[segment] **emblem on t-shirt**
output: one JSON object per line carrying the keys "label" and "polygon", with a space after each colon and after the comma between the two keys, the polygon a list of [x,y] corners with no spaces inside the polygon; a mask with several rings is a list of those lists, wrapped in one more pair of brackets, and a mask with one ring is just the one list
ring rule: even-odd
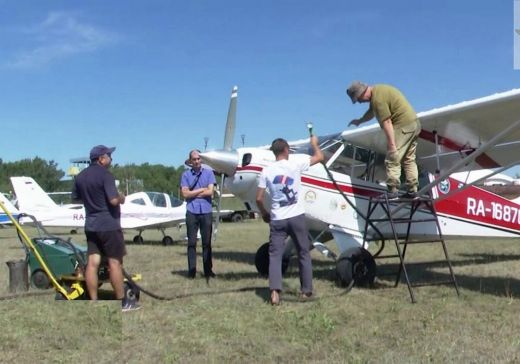
{"label": "emblem on t-shirt", "polygon": [[290,177],[283,175],[277,175],[273,180],[273,184],[281,191],[286,198],[286,201],[279,201],[281,207],[292,205],[297,203],[297,192],[293,190],[291,186],[293,185],[294,179]]}

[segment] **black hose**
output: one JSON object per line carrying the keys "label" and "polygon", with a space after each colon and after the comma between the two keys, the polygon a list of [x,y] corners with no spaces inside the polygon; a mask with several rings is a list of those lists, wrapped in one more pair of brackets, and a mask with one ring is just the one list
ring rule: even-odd
{"label": "black hose", "polygon": [[[329,178],[333,184],[336,189],[344,199],[353,209],[357,214],[357,215],[362,217],[365,222],[367,222],[380,236],[382,240],[384,238],[383,237],[381,233],[365,214],[360,211],[349,198],[341,189],[339,185],[332,174],[332,173],[325,164],[323,162],[321,163],[325,170]],[[380,252],[376,253],[379,254]]]}

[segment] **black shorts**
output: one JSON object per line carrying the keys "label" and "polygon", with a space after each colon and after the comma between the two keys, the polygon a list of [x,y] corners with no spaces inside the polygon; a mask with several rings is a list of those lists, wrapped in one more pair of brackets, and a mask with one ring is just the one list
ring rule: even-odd
{"label": "black shorts", "polygon": [[116,258],[122,260],[123,256],[126,255],[126,250],[122,230],[112,230],[114,231],[96,232],[86,231],[87,245],[87,249],[88,255],[93,254],[98,254],[110,258]]}

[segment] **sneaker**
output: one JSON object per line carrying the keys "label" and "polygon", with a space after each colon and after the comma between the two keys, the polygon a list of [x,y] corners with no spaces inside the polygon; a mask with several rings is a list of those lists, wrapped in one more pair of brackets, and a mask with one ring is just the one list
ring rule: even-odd
{"label": "sneaker", "polygon": [[190,269],[188,272],[187,277],[190,279],[194,279],[196,276],[196,269]]}
{"label": "sneaker", "polygon": [[418,197],[417,192],[407,192],[401,197],[404,199],[409,199],[414,200],[419,199],[419,195]]}
{"label": "sneaker", "polygon": [[397,191],[393,192],[387,192],[387,199],[390,201],[394,201],[399,199],[399,196]]}
{"label": "sneaker", "polygon": [[216,274],[212,271],[208,272],[210,273],[205,273],[205,277],[208,278],[215,278],[216,276]]}
{"label": "sneaker", "polygon": [[128,301],[125,303],[123,303],[122,308],[122,312],[134,311],[137,310],[141,309],[141,307],[138,303],[134,302],[130,302]]}
{"label": "sneaker", "polygon": [[313,294],[312,292],[308,292],[306,293],[302,292],[300,295],[300,301],[304,301],[302,302],[313,300],[314,298]]}

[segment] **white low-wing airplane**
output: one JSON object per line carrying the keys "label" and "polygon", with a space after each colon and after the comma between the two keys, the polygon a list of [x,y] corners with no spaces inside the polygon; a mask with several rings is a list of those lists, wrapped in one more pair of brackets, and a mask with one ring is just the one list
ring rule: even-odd
{"label": "white low-wing airplane", "polygon": [[[474,237],[495,239],[520,236],[520,206],[517,201],[512,201],[450,177],[453,172],[492,168],[498,173],[520,162],[520,88],[482,98],[420,113],[422,127],[417,152],[417,162],[422,175],[420,193],[430,195],[433,199],[443,236],[451,239]],[[324,164],[315,165],[302,175],[302,186],[298,202],[303,204],[313,245],[321,252],[336,259],[338,274],[343,284],[350,286],[353,281],[375,276],[375,263],[367,250],[371,242],[395,238],[394,231],[399,236],[407,235],[407,226],[402,224],[393,228],[389,222],[367,223],[368,210],[371,197],[384,196],[386,187],[377,181],[385,180],[384,158],[387,143],[384,134],[377,123],[354,130],[346,130],[335,135],[320,137],[320,144],[326,157]],[[201,153],[204,162],[226,176],[225,183],[230,192],[242,199],[249,210],[257,211],[255,197],[259,176],[263,169],[276,160],[268,147],[232,149],[237,93],[236,86],[232,94],[226,129],[224,149]],[[409,238],[439,237],[438,224],[432,221],[412,224]],[[289,143],[292,151],[289,159],[308,158],[309,150],[308,138]],[[255,261],[258,271],[265,274],[268,268],[267,242],[258,250]],[[394,218],[409,216],[411,207],[402,202],[391,205]],[[364,262],[366,266],[360,277],[340,270],[352,269],[355,264]],[[323,242],[335,239],[339,254],[334,254]],[[419,209],[416,218],[431,219],[431,212]],[[380,205],[370,216],[378,218],[386,214]],[[289,239],[284,257],[290,257],[293,248]]]}
{"label": "white low-wing airplane", "polygon": [[[0,201],[7,209],[13,216],[16,219],[18,217],[19,213],[18,209],[5,197],[3,193],[0,193]],[[0,210],[0,224],[9,224],[11,223],[6,213]]]}
{"label": "white low-wing airplane", "polygon": [[[173,244],[173,238],[165,234],[165,229],[169,227],[177,227],[185,223],[186,203],[165,193],[153,192],[138,192],[126,196],[125,203],[121,205],[121,225],[123,229],[132,229],[137,230],[139,234],[134,237],[134,242],[143,243],[142,232],[148,229],[159,229],[163,234],[162,244],[167,245]],[[21,212],[32,215],[45,227],[56,227],[83,228],[85,221],[85,211],[83,205],[77,204],[62,206],[57,205],[37,183],[30,177],[11,177],[11,182],[18,201],[18,207]]]}

